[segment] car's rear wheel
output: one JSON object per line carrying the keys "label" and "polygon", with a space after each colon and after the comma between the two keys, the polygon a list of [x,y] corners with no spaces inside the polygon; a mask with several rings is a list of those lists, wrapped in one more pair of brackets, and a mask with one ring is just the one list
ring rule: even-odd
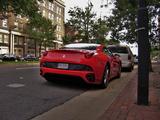
{"label": "car's rear wheel", "polygon": [[49,76],[45,76],[45,78],[48,82],[52,82],[52,78]]}
{"label": "car's rear wheel", "polygon": [[101,88],[107,88],[109,80],[109,68],[108,64],[105,68],[103,75],[101,86]]}
{"label": "car's rear wheel", "polygon": [[128,69],[129,72],[132,72],[133,68],[131,65]]}

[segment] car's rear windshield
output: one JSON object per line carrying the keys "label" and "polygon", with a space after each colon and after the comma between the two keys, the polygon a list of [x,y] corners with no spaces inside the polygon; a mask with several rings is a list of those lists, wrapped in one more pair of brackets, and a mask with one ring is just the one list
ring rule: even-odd
{"label": "car's rear windshield", "polygon": [[128,51],[126,47],[108,47],[109,50],[113,53],[128,53]]}
{"label": "car's rear windshield", "polygon": [[89,50],[96,50],[97,46],[73,46],[71,47],[67,46],[69,47],[65,46],[60,49],[76,49]]}

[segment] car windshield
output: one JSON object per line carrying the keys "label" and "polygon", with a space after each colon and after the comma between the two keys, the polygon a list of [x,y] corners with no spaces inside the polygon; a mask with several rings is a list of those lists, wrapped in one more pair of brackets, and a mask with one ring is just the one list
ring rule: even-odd
{"label": "car windshield", "polygon": [[128,51],[126,47],[108,47],[109,50],[113,53],[128,53]]}

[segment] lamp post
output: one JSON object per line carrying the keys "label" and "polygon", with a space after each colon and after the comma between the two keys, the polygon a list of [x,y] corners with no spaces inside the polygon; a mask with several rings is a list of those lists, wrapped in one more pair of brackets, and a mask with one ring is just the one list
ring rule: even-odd
{"label": "lamp post", "polygon": [[14,23],[15,19],[15,18],[12,6],[11,5],[11,0],[8,0],[8,12],[7,16],[8,20],[8,24],[9,38],[9,54],[13,53],[12,49],[11,45],[12,47],[12,41],[13,43],[12,38],[12,31],[15,27]]}
{"label": "lamp post", "polygon": [[138,55],[139,59],[138,66],[138,82],[137,99],[137,104],[140,105],[148,105],[149,103],[149,71],[149,63],[150,55],[149,46],[148,29],[148,13],[147,4],[146,0],[138,0],[139,7],[138,10],[138,30],[137,28],[138,36]]}

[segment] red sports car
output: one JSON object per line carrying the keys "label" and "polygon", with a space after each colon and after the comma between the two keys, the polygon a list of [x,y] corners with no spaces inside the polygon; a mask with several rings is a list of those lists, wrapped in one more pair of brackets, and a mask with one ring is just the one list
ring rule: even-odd
{"label": "red sports car", "polygon": [[79,43],[74,43],[76,44],[69,44],[58,50],[52,50],[44,52],[42,58],[41,56],[40,65],[40,74],[48,81],[52,81],[55,77],[58,78],[78,78],[90,84],[98,84],[102,86],[100,87],[106,88],[110,79],[114,77],[120,77],[121,75],[121,62],[118,56],[114,55],[104,46],[100,44]]}

